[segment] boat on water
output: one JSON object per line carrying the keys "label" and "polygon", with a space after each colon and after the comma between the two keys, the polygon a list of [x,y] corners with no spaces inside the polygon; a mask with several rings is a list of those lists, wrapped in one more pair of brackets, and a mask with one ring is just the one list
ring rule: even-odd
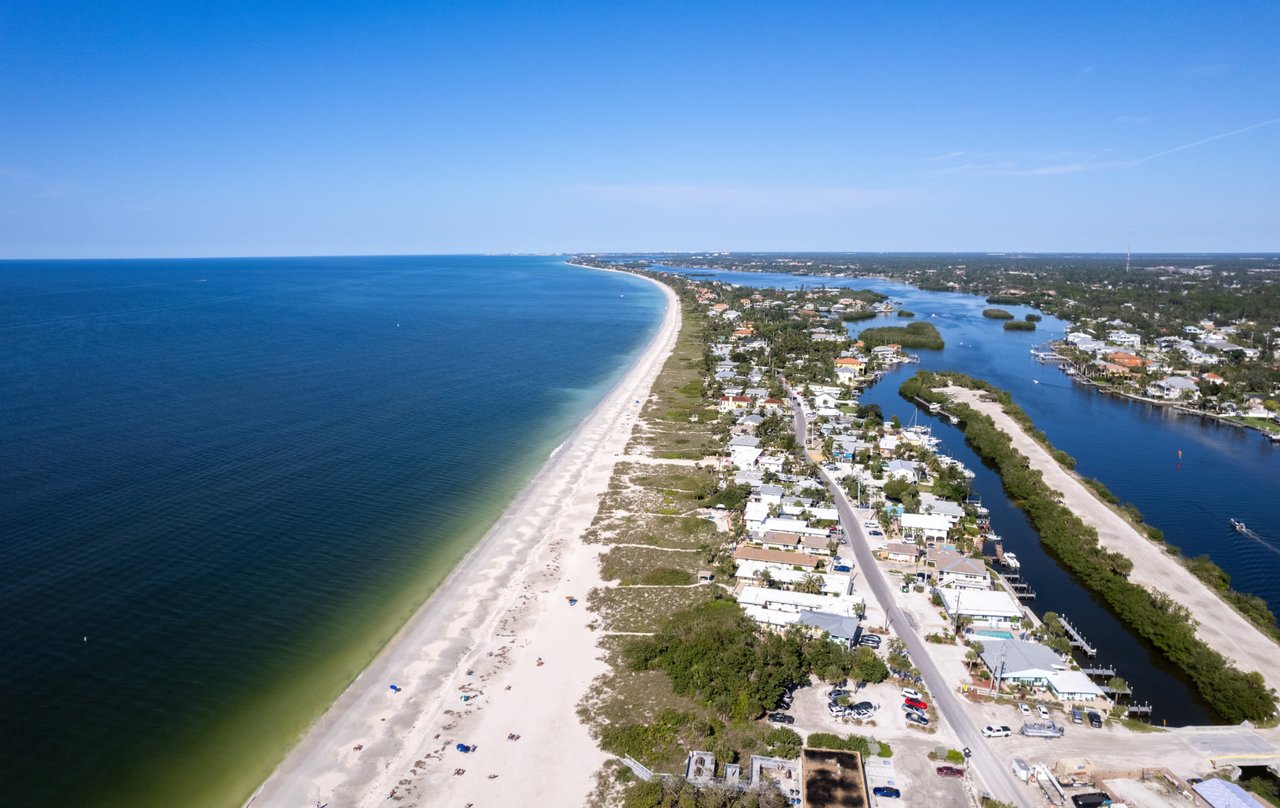
{"label": "boat on water", "polygon": [[1230,518],[1229,521],[1232,527],[1237,531],[1242,533],[1247,531],[1247,526],[1241,521],[1234,518]]}
{"label": "boat on water", "polygon": [[1006,567],[1011,570],[1020,570],[1020,562],[1015,554],[1011,552],[1003,552],[1003,562]]}

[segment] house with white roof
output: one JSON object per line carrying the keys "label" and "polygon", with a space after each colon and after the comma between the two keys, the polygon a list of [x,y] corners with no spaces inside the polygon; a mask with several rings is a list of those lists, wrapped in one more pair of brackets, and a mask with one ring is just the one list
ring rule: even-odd
{"label": "house with white roof", "polygon": [[895,459],[886,464],[885,473],[888,478],[901,480],[905,482],[914,483],[919,481],[919,464],[914,461]]}
{"label": "house with white roof", "polygon": [[756,535],[761,536],[770,531],[799,533],[805,535],[813,535],[826,536],[830,535],[830,531],[826,528],[811,527],[805,520],[783,517],[768,517],[761,522]]}
{"label": "house with white roof", "polygon": [[1004,629],[1015,627],[1021,622],[1023,615],[1022,609],[1016,599],[1002,590],[987,590],[951,587],[935,589],[941,598],[947,615],[954,621],[961,617],[969,618],[976,623]]}
{"label": "house with white roof", "polygon": [[760,439],[753,436],[741,435],[733,438],[729,441],[728,448],[730,461],[732,465],[738,468],[751,468],[764,451],[759,448]]}
{"label": "house with white roof", "polygon": [[737,596],[738,601],[748,616],[758,622],[774,626],[784,626],[798,623],[802,613],[812,611],[841,616],[851,617],[862,613],[865,599],[854,595],[836,597],[752,586],[745,586]]}
{"label": "house with white roof", "polygon": [[899,518],[899,523],[904,539],[910,541],[921,541],[932,544],[946,539],[951,528],[954,523],[946,514],[903,513]]}

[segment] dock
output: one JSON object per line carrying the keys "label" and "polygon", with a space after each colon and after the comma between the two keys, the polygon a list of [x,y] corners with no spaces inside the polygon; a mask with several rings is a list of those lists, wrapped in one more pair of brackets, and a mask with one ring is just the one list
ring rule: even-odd
{"label": "dock", "polygon": [[1059,619],[1067,635],[1070,645],[1090,657],[1096,656],[1097,652],[1095,648],[1086,642],[1083,636],[1064,616],[1060,616]]}
{"label": "dock", "polygon": [[1125,707],[1127,716],[1150,716],[1152,713],[1152,707],[1150,703],[1132,704]]}
{"label": "dock", "polygon": [[1117,675],[1117,671],[1113,667],[1106,665],[1094,665],[1096,666],[1082,668],[1081,671],[1087,675],[1093,677],[1103,677],[1110,678]]}

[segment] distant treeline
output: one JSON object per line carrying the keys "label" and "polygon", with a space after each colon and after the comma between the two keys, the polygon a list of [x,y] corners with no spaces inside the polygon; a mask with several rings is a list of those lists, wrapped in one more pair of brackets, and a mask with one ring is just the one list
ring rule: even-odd
{"label": "distant treeline", "polygon": [[[1025,512],[1040,535],[1042,544],[1074,573],[1082,584],[1102,596],[1114,613],[1154,645],[1193,681],[1202,696],[1226,722],[1271,720],[1276,710],[1276,697],[1259,672],[1244,672],[1230,664],[1223,655],[1196,636],[1195,624],[1186,607],[1161,592],[1154,592],[1127,580],[1133,562],[1124,555],[1101,548],[1096,531],[1060,502],[1057,494],[991,418],[960,402],[950,402],[933,388],[951,384],[989,392],[1020,425],[1070,469],[1075,461],[1054,448],[1006,392],[963,374],[920,371],[900,387],[901,396],[942,403],[960,419],[967,441],[982,458],[996,467],[1012,500]],[[1226,598],[1273,637],[1276,633],[1275,619],[1260,600],[1236,593],[1238,597],[1258,602],[1244,606],[1235,596]],[[1190,568],[1203,579],[1207,577],[1207,559],[1196,559]],[[1110,502],[1116,498],[1094,480],[1091,486]],[[1140,521],[1141,514],[1125,508]]]}

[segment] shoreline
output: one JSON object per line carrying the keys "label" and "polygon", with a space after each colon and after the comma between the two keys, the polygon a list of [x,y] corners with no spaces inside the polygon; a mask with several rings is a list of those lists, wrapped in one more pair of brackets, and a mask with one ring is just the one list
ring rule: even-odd
{"label": "shoreline", "polygon": [[[669,286],[650,280],[662,291],[667,305],[656,331],[629,368],[509,504],[500,517],[389,642],[300,739],[245,805],[377,805],[389,798],[408,805],[484,799],[488,802],[579,804],[592,787],[595,772],[606,758],[576,714],[577,704],[596,675],[604,672],[584,596],[600,582],[596,549],[581,542],[652,385],[674,344],[680,325],[680,303]],[[509,755],[503,745],[518,734],[520,755]],[[476,745],[474,754],[456,752],[455,743]],[[570,595],[581,599],[575,607],[566,602]]]}

